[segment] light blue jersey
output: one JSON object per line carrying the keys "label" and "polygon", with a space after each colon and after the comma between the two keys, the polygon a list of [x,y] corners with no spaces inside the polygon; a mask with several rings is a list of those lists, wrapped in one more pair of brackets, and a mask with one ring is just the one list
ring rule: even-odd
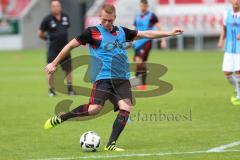
{"label": "light blue jersey", "polygon": [[91,76],[92,82],[103,79],[129,79],[130,77],[129,67],[129,63],[126,50],[125,41],[126,43],[126,38],[125,33],[122,27],[118,27],[117,35],[113,35],[108,31],[101,25],[98,25],[97,27],[101,34],[102,39],[99,47],[95,49],[89,45],[90,54],[93,58],[92,59],[92,65],[90,69],[92,71],[92,75]]}
{"label": "light blue jersey", "polygon": [[[146,15],[145,14],[143,18],[140,12],[138,15],[137,15],[135,20],[136,30],[142,31],[149,30],[153,30],[155,29],[153,25],[151,28],[150,24],[151,18],[153,13],[151,12],[147,12]],[[148,39],[144,38],[145,39],[136,40],[134,44],[134,48],[137,49],[138,49],[147,42],[152,40]]]}
{"label": "light blue jersey", "polygon": [[237,36],[240,35],[240,16],[236,15],[233,14],[233,10],[228,10],[225,16],[224,23],[226,27],[226,34],[225,49],[225,53],[240,54],[240,40],[237,40]]}

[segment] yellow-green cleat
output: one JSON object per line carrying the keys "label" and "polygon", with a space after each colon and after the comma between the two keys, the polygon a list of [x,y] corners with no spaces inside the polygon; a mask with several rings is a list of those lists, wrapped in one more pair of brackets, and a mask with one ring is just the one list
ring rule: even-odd
{"label": "yellow-green cleat", "polygon": [[50,129],[62,123],[62,121],[60,117],[56,116],[55,116],[51,118],[46,121],[44,125],[44,129],[47,129],[45,130]]}
{"label": "yellow-green cleat", "polygon": [[230,100],[232,104],[234,100],[235,101],[237,98],[237,92],[234,92],[230,99]]}
{"label": "yellow-green cleat", "polygon": [[124,149],[116,147],[115,142],[112,142],[112,144],[108,146],[105,146],[104,149],[106,151],[114,151],[119,152],[126,151]]}
{"label": "yellow-green cleat", "polygon": [[240,106],[240,99],[235,98],[232,102],[232,104],[236,106]]}

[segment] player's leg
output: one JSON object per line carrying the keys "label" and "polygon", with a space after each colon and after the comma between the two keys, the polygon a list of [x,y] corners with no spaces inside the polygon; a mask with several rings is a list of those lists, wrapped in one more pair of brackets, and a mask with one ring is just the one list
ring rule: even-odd
{"label": "player's leg", "polygon": [[143,83],[143,76],[144,72],[143,63],[143,59],[141,55],[141,52],[143,52],[143,49],[137,49],[139,50],[135,50],[134,62],[136,63],[136,71],[135,73],[136,79],[141,83],[137,84],[136,88],[140,90],[144,90]]}
{"label": "player's leg", "polygon": [[130,101],[126,99],[127,100],[120,100],[118,104],[119,108],[118,114],[114,122],[112,127],[112,131],[108,142],[106,146],[105,145],[105,150],[116,151],[124,151],[124,149],[116,147],[116,143],[120,135],[124,129],[127,123],[132,106],[131,103],[129,104],[125,101]]}
{"label": "player's leg", "polygon": [[94,104],[83,104],[69,112],[65,113],[61,115],[55,116],[49,119],[45,122],[44,129],[49,129],[54,127],[70,119],[78,117],[90,116],[98,114],[101,110],[102,109],[102,105]]}
{"label": "player's leg", "polygon": [[225,77],[228,81],[234,88],[234,93],[231,97],[230,99],[232,103],[236,98],[237,84],[237,83],[234,72],[234,61],[233,54],[229,53],[225,53],[224,56],[222,68]]}
{"label": "player's leg", "polygon": [[70,119],[78,117],[90,116],[98,114],[101,110],[105,102],[109,97],[109,93],[108,89],[110,84],[109,84],[105,81],[101,81],[101,80],[94,83],[91,95],[90,100],[88,104],[84,104],[79,106],[71,111],[60,115],[55,116],[51,118],[46,121],[44,127],[45,129],[49,129],[54,127]]}
{"label": "player's leg", "polygon": [[54,75],[50,74],[45,75],[47,76],[47,78],[49,89],[49,96],[51,96],[51,97],[56,95],[55,91],[54,90],[53,80],[53,76]]}
{"label": "player's leg", "polygon": [[234,72],[224,71],[224,75],[228,82],[233,86],[234,86],[235,89],[236,87],[236,82],[234,77],[235,77],[233,73]]}
{"label": "player's leg", "polygon": [[72,86],[72,78],[73,80],[72,76],[72,72],[71,74],[72,70],[71,61],[71,56],[66,57],[61,63],[60,61],[60,64],[61,66],[66,75],[67,79],[67,83],[68,95],[75,95],[75,93]]}
{"label": "player's leg", "polygon": [[233,72],[224,71],[224,75],[228,82],[234,87],[235,91],[234,90],[232,97],[231,95],[230,101],[233,102],[236,97],[236,89],[237,85],[234,74]]}
{"label": "player's leg", "polygon": [[240,99],[240,70],[234,72],[236,73],[233,75],[235,75],[236,85],[236,90],[237,94],[236,97],[239,101]]}
{"label": "player's leg", "polygon": [[147,76],[147,67],[146,62],[148,58],[151,48],[152,44],[151,41],[149,41],[147,42],[140,47],[140,48],[135,51],[136,52],[135,57],[135,63],[137,64],[136,71],[136,77],[140,77],[142,82],[142,85],[138,86],[137,88],[141,90],[146,90],[147,88],[146,84]]}
{"label": "player's leg", "polygon": [[140,49],[135,49],[134,52],[135,52],[134,55],[133,60],[136,65],[135,74],[136,78],[137,77],[139,76],[141,72],[140,73],[140,68],[138,64],[142,63],[142,60],[140,56],[139,57],[140,51]]}
{"label": "player's leg", "polygon": [[234,63],[234,76],[236,83],[236,93],[235,100],[234,98],[232,102],[234,106],[235,105],[240,105],[240,54],[235,54],[233,55]]}
{"label": "player's leg", "polygon": [[150,41],[146,43],[144,47],[145,47],[144,49],[144,53],[142,57],[143,62],[142,63],[142,71],[143,69],[142,82],[145,87],[147,84],[147,65],[146,63],[148,59],[152,46],[152,42]]}
{"label": "player's leg", "polygon": [[104,149],[106,150],[115,151],[123,151],[125,150],[117,147],[116,146],[116,142],[124,129],[128,120],[132,107],[132,98],[131,87],[129,81],[125,80],[115,81],[114,87],[115,93],[116,95],[109,100],[114,104],[115,108],[115,112],[116,111],[118,110],[118,114],[113,124],[112,131],[108,142]]}
{"label": "player's leg", "polygon": [[[55,90],[54,89],[54,85],[53,80],[54,82],[53,75],[51,74],[46,74],[49,88],[49,96],[53,97],[51,96],[56,96]],[[55,58],[56,57],[56,53],[53,51],[49,49],[47,52],[47,64],[52,62]]]}

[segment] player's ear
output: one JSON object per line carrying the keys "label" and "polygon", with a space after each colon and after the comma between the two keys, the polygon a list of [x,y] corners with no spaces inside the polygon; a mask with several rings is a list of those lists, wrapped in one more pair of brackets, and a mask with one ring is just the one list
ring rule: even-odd
{"label": "player's ear", "polygon": [[102,15],[102,11],[99,12],[99,16],[101,19]]}

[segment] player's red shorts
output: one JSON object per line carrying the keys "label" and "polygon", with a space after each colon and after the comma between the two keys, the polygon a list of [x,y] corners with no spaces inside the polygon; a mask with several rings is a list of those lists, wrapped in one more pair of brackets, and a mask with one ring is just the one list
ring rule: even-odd
{"label": "player's red shorts", "polygon": [[144,62],[147,61],[150,51],[152,47],[152,41],[149,41],[147,42],[140,47],[141,48],[135,49],[134,61],[136,57],[140,57]]}

